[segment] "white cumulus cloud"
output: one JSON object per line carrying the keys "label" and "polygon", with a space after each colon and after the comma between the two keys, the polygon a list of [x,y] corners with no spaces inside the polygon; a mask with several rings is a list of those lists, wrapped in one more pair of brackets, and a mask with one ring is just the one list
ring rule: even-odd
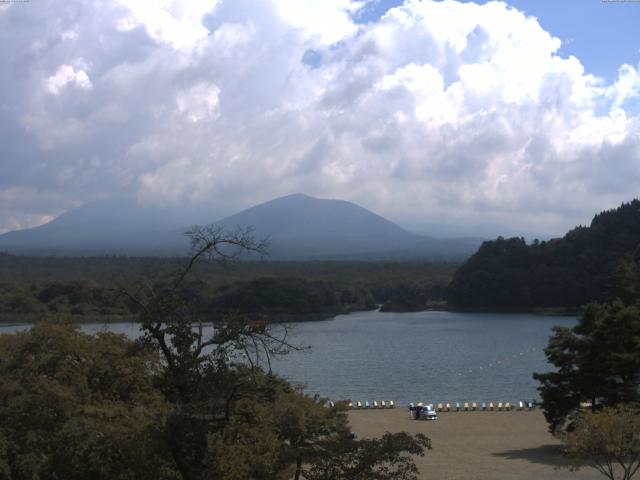
{"label": "white cumulus cloud", "polygon": [[75,69],[72,65],[64,64],[59,67],[55,73],[47,78],[46,83],[46,87],[48,92],[54,95],[58,95],[64,88],[71,84],[82,90],[89,90],[93,87],[91,81],[87,73],[81,69]]}
{"label": "white cumulus cloud", "polygon": [[207,37],[209,33],[202,23],[203,16],[215,9],[219,0],[182,1],[178,0],[127,0],[120,3],[129,10],[129,14],[119,18],[116,24],[119,30],[126,31],[133,29],[137,25],[143,25],[151,37],[158,41],[166,43],[177,49],[186,49],[191,48],[200,41]]}
{"label": "white cumulus cloud", "polygon": [[[561,41],[532,18],[503,2],[407,1],[375,22],[356,24],[352,18],[366,3],[343,0],[224,0],[193,3],[179,0],[110,2],[70,0],[68,17],[60,16],[55,32],[41,34],[56,9],[48,2],[31,22],[18,22],[11,16],[36,15],[35,11],[7,9],[0,18],[0,39],[38,46],[38,61],[27,51],[0,60],[11,88],[0,88],[3,124],[11,126],[15,143],[8,144],[9,161],[0,167],[1,181],[65,193],[67,200],[87,200],[98,194],[116,191],[136,192],[150,202],[214,201],[231,210],[295,191],[355,201],[406,224],[418,226],[427,220],[471,224],[482,222],[508,224],[517,229],[559,233],[597,211],[636,196],[640,177],[640,78],[637,65],[621,65],[617,79],[608,83],[585,70],[579,58],[560,55]],[[70,88],[93,94],[60,98]],[[45,83],[45,95],[33,95],[33,86]]]}

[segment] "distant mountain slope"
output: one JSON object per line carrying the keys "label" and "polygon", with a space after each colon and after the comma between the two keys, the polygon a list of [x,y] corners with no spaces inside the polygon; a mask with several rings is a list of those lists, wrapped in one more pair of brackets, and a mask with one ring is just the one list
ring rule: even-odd
{"label": "distant mountain slope", "polygon": [[276,234],[280,237],[353,237],[373,236],[387,239],[414,239],[418,236],[405,230],[386,219],[366,209],[348,201],[329,199],[320,199],[302,194],[291,194],[254,206],[222,220],[219,223],[231,226],[238,225],[252,225],[257,232]]}
{"label": "distant mountain slope", "polygon": [[391,259],[425,257],[451,258],[469,255],[476,245],[463,240],[442,240],[418,235],[407,231],[386,219],[356,204],[342,200],[320,199],[300,194],[295,194],[272,200],[245,210],[218,222],[227,228],[244,227],[253,227],[257,237],[267,236],[271,239],[270,258],[300,259],[304,258],[319,259],[329,258],[370,259]]}
{"label": "distant mountain slope", "polygon": [[64,213],[48,223],[34,228],[10,232],[0,235],[0,251],[27,254],[81,255],[112,254],[173,254],[186,251],[188,243],[181,233],[185,224],[194,223],[203,216],[201,212],[194,210],[168,208],[139,205],[132,197],[91,202]]}
{"label": "distant mountain slope", "polygon": [[483,243],[479,250],[458,270],[448,288],[448,301],[450,306],[460,308],[513,308],[522,309],[552,307],[576,308],[588,302],[604,300],[612,291],[612,274],[624,255],[635,251],[640,245],[640,201],[636,199],[613,210],[602,212],[594,217],[589,227],[580,226],[570,231],[562,238],[528,245],[520,238],[502,239]]}
{"label": "distant mountain slope", "polygon": [[[228,229],[253,227],[256,237],[270,237],[269,257],[276,260],[289,259],[385,260],[418,258],[441,259],[463,258],[471,254],[479,244],[478,239],[435,239],[408,232],[392,222],[357,205],[346,201],[319,199],[300,194],[275,199],[239,212],[216,223]],[[190,225],[211,223],[216,218],[199,212],[138,205],[135,201],[125,199],[94,202],[70,211],[42,226],[0,235],[0,251],[28,254],[78,255],[124,254],[131,255],[180,255],[188,252],[188,242],[183,233]]]}

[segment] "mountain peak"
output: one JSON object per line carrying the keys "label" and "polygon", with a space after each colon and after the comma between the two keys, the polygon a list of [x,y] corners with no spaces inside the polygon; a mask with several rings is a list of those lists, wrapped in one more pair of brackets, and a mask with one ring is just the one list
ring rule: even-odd
{"label": "mountain peak", "polygon": [[318,198],[302,193],[291,193],[293,194],[283,195],[285,196],[278,197],[272,200],[273,201],[288,199],[294,200],[299,199],[307,199],[318,200]]}
{"label": "mountain peak", "polygon": [[328,237],[411,238],[416,236],[384,218],[356,204],[341,200],[315,198],[304,194],[291,194],[254,206],[222,220],[218,223],[228,227],[240,226],[245,227],[251,226],[257,233],[274,238],[293,237],[299,238],[310,237],[321,239]]}

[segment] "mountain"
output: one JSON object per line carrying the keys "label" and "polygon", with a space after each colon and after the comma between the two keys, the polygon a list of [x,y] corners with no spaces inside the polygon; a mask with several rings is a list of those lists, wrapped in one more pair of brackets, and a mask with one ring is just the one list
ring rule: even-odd
{"label": "mountain", "polygon": [[356,204],[342,200],[320,199],[301,194],[292,194],[252,207],[222,220],[217,223],[227,229],[253,227],[256,237],[270,237],[270,257],[281,259],[354,259],[368,260],[377,259],[440,258],[457,258],[469,255],[479,243],[464,240],[436,239],[411,233],[388,220]]}
{"label": "mountain", "polygon": [[203,211],[196,209],[181,209],[140,204],[133,199],[127,197],[91,202],[62,214],[46,224],[33,228],[10,232],[0,235],[0,251],[25,254],[80,255],[124,254],[134,255],[163,254],[173,254],[186,251],[188,243],[181,233],[184,226],[199,223],[204,217]]}
{"label": "mountain", "polygon": [[494,241],[486,242],[458,269],[448,288],[447,295],[449,305],[455,308],[478,309],[510,309],[561,308],[574,310],[588,302],[605,300],[615,291],[615,280],[619,266],[626,261],[625,255],[640,255],[640,200],[636,199],[617,208],[595,215],[589,227],[579,226],[570,231],[562,238],[528,244],[521,238],[505,239],[501,237]]}
{"label": "mountain", "polygon": [[[213,223],[229,229],[252,227],[257,238],[270,237],[269,258],[278,260],[329,259],[383,260],[416,258],[447,259],[469,256],[480,242],[473,239],[437,239],[412,233],[382,217],[351,202],[314,198],[300,193],[270,200]],[[202,211],[186,213],[182,210],[139,205],[133,201],[126,199],[90,203],[61,215],[49,223],[35,228],[7,233],[0,236],[0,250],[12,253],[70,255],[120,254],[137,255],[178,255],[187,252],[188,243],[183,233],[190,225],[211,223],[212,217],[206,218]]]}

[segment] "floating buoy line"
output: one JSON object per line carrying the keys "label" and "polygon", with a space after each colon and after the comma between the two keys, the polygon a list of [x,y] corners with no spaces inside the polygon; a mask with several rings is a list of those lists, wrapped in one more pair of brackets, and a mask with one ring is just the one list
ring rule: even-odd
{"label": "floating buoy line", "polygon": [[508,365],[510,363],[532,353],[541,351],[539,347],[532,347],[527,349],[499,358],[492,362],[482,365],[478,365],[473,367],[457,373],[457,376],[461,376],[468,375],[475,373],[479,371],[485,371],[500,366]]}

